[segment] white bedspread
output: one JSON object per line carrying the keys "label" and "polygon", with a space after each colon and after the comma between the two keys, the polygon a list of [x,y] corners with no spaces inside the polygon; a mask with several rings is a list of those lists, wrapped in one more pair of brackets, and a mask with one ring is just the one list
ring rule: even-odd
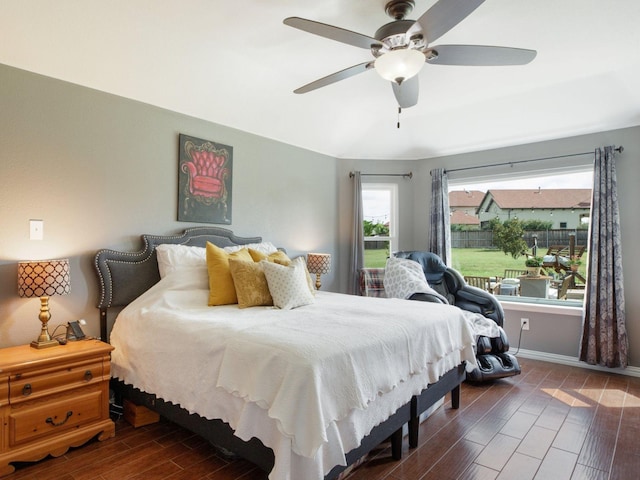
{"label": "white bedspread", "polygon": [[344,464],[344,454],[357,446],[360,439],[408,400],[461,361],[467,361],[470,370],[475,367],[474,334],[470,320],[457,307],[396,299],[369,298],[318,292],[314,304],[288,311],[265,307],[239,309],[236,305],[207,307],[208,290],[197,290],[189,276],[176,274],[165,278],[121,312],[111,333],[111,342],[115,347],[112,357],[112,374],[128,383],[208,418],[220,418],[229,423],[239,437],[248,440],[255,435],[275,451],[277,460],[269,479],[320,479],[336,464]]}

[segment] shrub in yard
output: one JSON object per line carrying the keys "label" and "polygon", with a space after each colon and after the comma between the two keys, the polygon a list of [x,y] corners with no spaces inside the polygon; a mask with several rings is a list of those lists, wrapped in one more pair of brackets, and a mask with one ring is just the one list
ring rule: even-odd
{"label": "shrub in yard", "polygon": [[493,232],[493,239],[494,245],[502,250],[505,254],[509,254],[516,260],[528,247],[523,237],[523,230],[522,223],[517,219],[512,220],[507,220],[503,223],[495,222]]}

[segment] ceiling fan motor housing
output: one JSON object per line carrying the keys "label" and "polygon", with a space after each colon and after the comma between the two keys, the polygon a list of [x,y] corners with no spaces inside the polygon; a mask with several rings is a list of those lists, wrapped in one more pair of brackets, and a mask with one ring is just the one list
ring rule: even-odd
{"label": "ceiling fan motor housing", "polygon": [[372,54],[376,57],[391,50],[399,48],[409,48],[418,50],[422,50],[426,47],[426,43],[422,34],[417,34],[408,39],[406,34],[410,27],[414,26],[415,20],[398,20],[386,24],[379,28],[375,33],[374,38],[384,44],[384,47],[376,46],[372,46]]}
{"label": "ceiling fan motor housing", "polygon": [[405,19],[407,15],[411,13],[415,5],[414,0],[392,0],[386,4],[385,9],[386,14],[392,18],[396,20],[400,20]]}

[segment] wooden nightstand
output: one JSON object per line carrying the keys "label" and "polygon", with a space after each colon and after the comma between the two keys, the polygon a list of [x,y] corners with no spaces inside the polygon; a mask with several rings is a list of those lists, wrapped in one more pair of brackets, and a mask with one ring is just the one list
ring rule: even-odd
{"label": "wooden nightstand", "polygon": [[99,434],[99,440],[114,437],[115,427],[109,416],[110,353],[114,347],[97,340],[80,340],[45,349],[37,350],[27,345],[0,349],[0,477],[14,472],[12,462],[37,461],[49,455],[62,456],[71,446],[78,446]]}

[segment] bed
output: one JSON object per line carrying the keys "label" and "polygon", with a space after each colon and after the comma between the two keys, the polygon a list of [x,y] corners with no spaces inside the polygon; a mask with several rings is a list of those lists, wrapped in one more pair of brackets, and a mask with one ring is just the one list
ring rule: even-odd
{"label": "bed", "polygon": [[[460,389],[466,370],[475,368],[474,333],[460,309],[442,305],[393,299],[370,298],[316,291],[311,304],[286,311],[266,306],[239,309],[237,305],[206,306],[208,291],[203,284],[202,271],[196,275],[183,270],[161,277],[156,248],[163,244],[204,247],[209,243],[230,250],[263,243],[261,237],[239,237],[226,229],[214,227],[193,227],[173,236],[142,235],[143,248],[133,253],[104,249],[96,254],[95,265],[98,276],[101,337],[116,347],[112,355],[113,386],[122,396],[147,407],[202,436],[221,449],[246,458],[269,473],[269,480],[306,479],[333,479],[385,440],[392,440],[392,458],[401,458],[403,427],[408,425],[410,447],[416,447],[420,415],[451,391],[453,408],[458,408]],[[115,320],[108,318],[109,309],[120,310]]]}

